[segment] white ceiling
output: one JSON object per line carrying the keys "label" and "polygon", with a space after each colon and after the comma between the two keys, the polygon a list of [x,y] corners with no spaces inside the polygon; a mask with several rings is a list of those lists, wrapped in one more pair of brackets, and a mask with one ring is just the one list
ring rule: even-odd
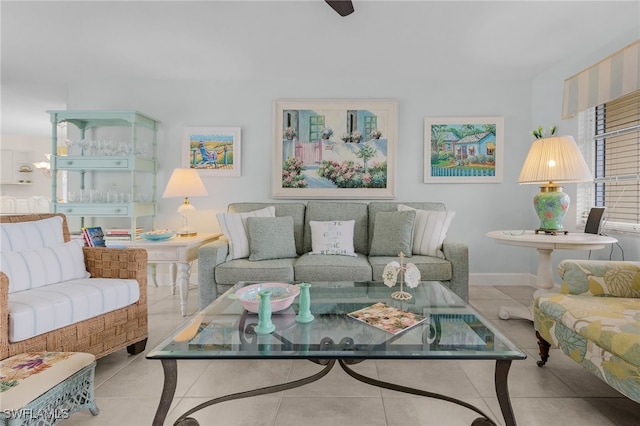
{"label": "white ceiling", "polygon": [[222,80],[227,79],[278,80],[284,79],[327,80],[347,78],[386,80],[391,79],[529,80],[560,61],[568,54],[586,53],[612,39],[612,35],[637,30],[640,37],[640,1],[495,1],[354,1],[355,14],[341,18],[322,0],[290,1],[109,1],[4,1],[0,2],[2,46],[2,134],[22,132],[26,111],[35,102],[48,102],[47,108],[64,107],[66,84],[73,80],[130,79]]}

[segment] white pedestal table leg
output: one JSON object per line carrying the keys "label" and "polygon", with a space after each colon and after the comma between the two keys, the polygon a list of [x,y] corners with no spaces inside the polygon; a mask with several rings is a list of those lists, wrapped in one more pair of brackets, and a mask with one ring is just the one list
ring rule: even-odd
{"label": "white pedestal table leg", "polygon": [[191,264],[188,262],[182,262],[177,264],[177,284],[179,288],[180,300],[181,312],[182,316],[186,316],[188,295],[188,289],[190,274]]}

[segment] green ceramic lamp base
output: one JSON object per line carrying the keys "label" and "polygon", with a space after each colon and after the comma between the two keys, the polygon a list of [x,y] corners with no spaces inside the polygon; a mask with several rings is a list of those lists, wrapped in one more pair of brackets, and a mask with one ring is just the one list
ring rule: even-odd
{"label": "green ceramic lamp base", "polygon": [[541,191],[534,198],[534,207],[540,220],[540,228],[535,232],[555,233],[564,232],[562,222],[570,204],[570,199],[568,195],[562,191],[562,187],[550,182],[540,187]]}

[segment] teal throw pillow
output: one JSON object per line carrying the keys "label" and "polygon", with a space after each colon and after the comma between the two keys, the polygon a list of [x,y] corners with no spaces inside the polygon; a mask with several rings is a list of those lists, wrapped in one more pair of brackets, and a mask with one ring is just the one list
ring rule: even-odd
{"label": "teal throw pillow", "polygon": [[285,217],[251,217],[247,218],[247,225],[250,255],[249,256],[249,261],[255,261],[271,259],[292,258],[297,256],[294,237],[293,219],[290,215]]}
{"label": "teal throw pillow", "polygon": [[370,256],[397,256],[402,251],[407,258],[412,255],[414,225],[415,222],[416,212],[412,210],[407,211],[387,212],[380,212],[376,213],[374,221],[374,228],[371,246],[369,253]]}

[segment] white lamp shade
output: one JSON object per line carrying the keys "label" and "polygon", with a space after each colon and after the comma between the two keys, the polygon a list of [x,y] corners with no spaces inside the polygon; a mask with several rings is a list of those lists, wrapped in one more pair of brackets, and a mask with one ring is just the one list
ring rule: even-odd
{"label": "white lamp shade", "polygon": [[162,198],[183,197],[188,197],[207,196],[207,191],[198,173],[195,169],[183,169],[179,168],[174,170],[171,176],[163,194]]}
{"label": "white lamp shade", "polygon": [[572,136],[554,136],[534,140],[523,166],[517,183],[526,184],[554,182],[558,183],[567,182],[583,182],[593,180],[589,169]]}

